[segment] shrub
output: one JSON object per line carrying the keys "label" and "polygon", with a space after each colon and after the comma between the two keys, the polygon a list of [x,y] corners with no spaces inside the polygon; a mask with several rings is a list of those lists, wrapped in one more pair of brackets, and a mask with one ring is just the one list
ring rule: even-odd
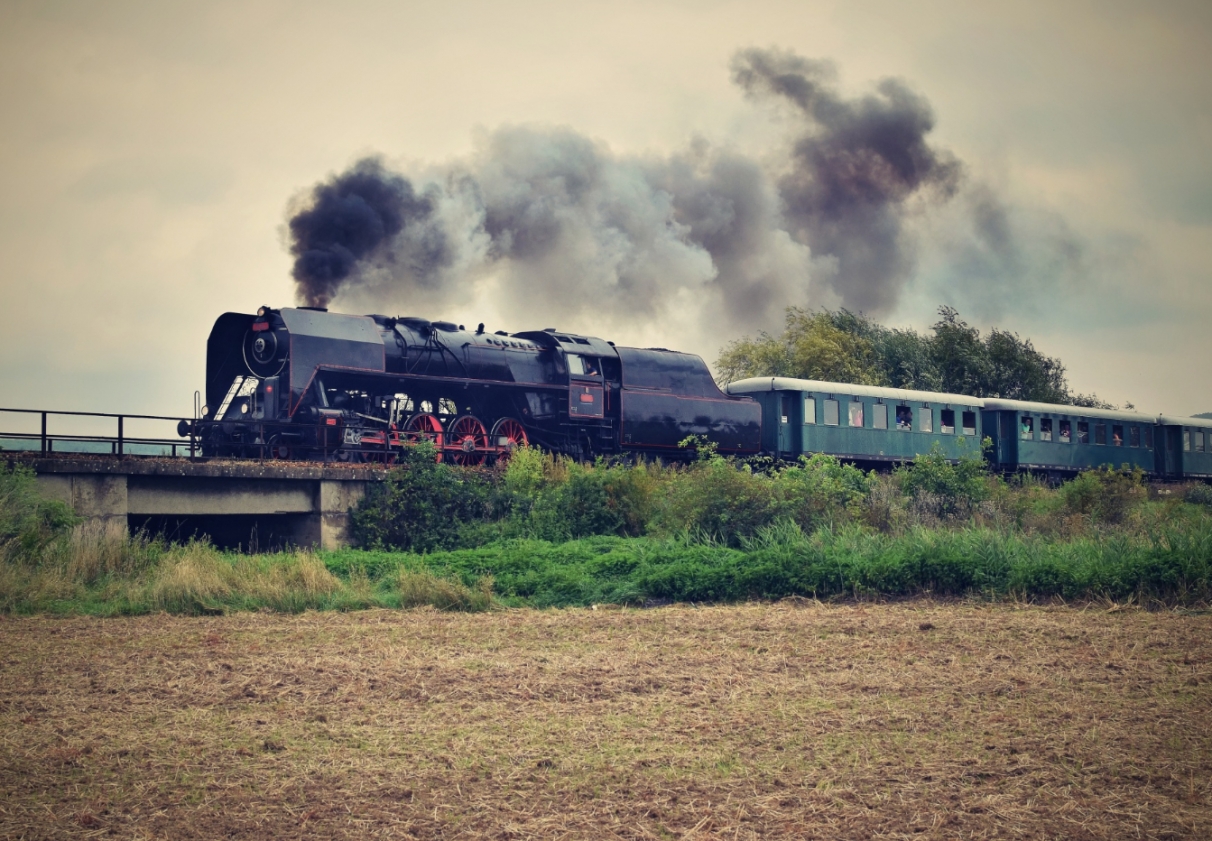
{"label": "shrub", "polygon": [[930,507],[941,517],[970,516],[975,505],[988,497],[987,471],[984,459],[980,453],[966,452],[953,464],[936,441],[928,454],[918,456],[910,466],[899,468],[896,474],[904,491],[919,500],[927,500]]}
{"label": "shrub", "polygon": [[38,564],[42,552],[53,540],[79,521],[67,505],[57,500],[48,500],[39,495],[36,488],[34,471],[22,464],[0,465],[0,561],[17,561],[33,564]]}
{"label": "shrub", "polygon": [[742,538],[755,535],[759,529],[777,520],[785,509],[775,493],[774,483],[768,477],[753,473],[748,467],[714,455],[679,472],[670,483],[656,519],[660,530],[668,534],[699,533],[731,546],[737,546]]}
{"label": "shrub", "polygon": [[1185,502],[1207,506],[1212,506],[1212,485],[1202,483],[1190,485],[1186,488],[1183,494],[1183,499]]}
{"label": "shrub", "polygon": [[432,606],[440,610],[478,612],[492,608],[492,577],[482,576],[475,587],[470,587],[456,579],[440,577],[428,571],[403,568],[399,572],[397,583],[400,595],[401,607]]}
{"label": "shrub", "polygon": [[1144,484],[1144,472],[1138,467],[1130,468],[1126,465],[1118,470],[1108,467],[1084,471],[1061,487],[1060,494],[1065,506],[1070,512],[1087,516],[1093,521],[1114,524],[1122,522],[1127,513],[1147,499],[1147,490]]}
{"label": "shrub", "polygon": [[797,464],[777,472],[774,479],[775,490],[786,514],[804,530],[809,531],[821,526],[833,527],[861,517],[864,502],[871,490],[874,474],[868,475],[851,465],[841,463],[836,457],[817,453],[809,458],[801,456]]}
{"label": "shrub", "polygon": [[422,552],[458,546],[464,525],[485,519],[491,510],[489,481],[484,473],[436,462],[436,449],[425,441],[413,447],[406,448],[400,465],[392,469],[384,481],[373,485],[351,513],[353,535],[360,545],[368,547],[387,547]]}

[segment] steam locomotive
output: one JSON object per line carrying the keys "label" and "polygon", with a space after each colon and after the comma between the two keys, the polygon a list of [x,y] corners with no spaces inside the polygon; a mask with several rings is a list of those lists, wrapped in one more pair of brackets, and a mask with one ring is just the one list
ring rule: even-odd
{"label": "steam locomotive", "polygon": [[249,456],[391,463],[408,445],[429,440],[442,458],[463,465],[485,464],[506,455],[519,445],[530,444],[580,459],[627,453],[684,456],[683,440],[700,435],[726,454],[754,454],[761,448],[761,407],[754,399],[723,394],[700,357],[659,348],[632,348],[551,328],[510,334],[425,319],[337,314],[319,308],[259,308],[256,314],[226,313],[217,319],[208,339],[205,405],[177,431],[198,438],[204,456]]}

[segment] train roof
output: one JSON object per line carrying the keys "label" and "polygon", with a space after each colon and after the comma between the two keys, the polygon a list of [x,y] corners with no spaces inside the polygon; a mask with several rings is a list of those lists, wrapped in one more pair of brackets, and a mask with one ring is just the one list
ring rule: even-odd
{"label": "train roof", "polygon": [[876,386],[840,383],[783,377],[746,378],[726,385],[723,389],[728,394],[747,394],[774,391],[790,391],[834,393],[927,403],[954,404],[979,408],[983,405],[982,399],[971,396]]}
{"label": "train roof", "polygon": [[1135,411],[1084,407],[1062,404],[1055,404],[1031,401],[1024,401],[1001,398],[984,398],[984,409],[994,411],[1001,410],[1027,412],[1046,414],[1058,414],[1115,420],[1121,420],[1126,422],[1154,424],[1158,423],[1158,416]]}
{"label": "train roof", "polygon": [[1207,428],[1212,428],[1212,419],[1165,415],[1162,415],[1157,418],[1161,424]]}

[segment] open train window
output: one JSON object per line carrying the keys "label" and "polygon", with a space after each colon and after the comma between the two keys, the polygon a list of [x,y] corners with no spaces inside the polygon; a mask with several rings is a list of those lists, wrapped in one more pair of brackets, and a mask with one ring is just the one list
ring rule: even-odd
{"label": "open train window", "polygon": [[954,410],[948,409],[941,410],[940,427],[940,433],[945,434],[953,434],[955,430],[955,414]]}
{"label": "open train window", "polygon": [[1103,423],[1096,423],[1094,430],[1094,443],[1097,445],[1107,445],[1107,425]]}
{"label": "open train window", "polygon": [[1144,429],[1144,447],[1147,449],[1153,449],[1153,431],[1152,427],[1146,426]]}
{"label": "open train window", "polygon": [[888,405],[880,403],[873,406],[873,428],[878,429],[887,429],[888,425]]}
{"label": "open train window", "polygon": [[1085,422],[1079,421],[1077,425],[1077,444],[1089,444],[1089,423]]}
{"label": "open train window", "polygon": [[1124,442],[1124,430],[1122,425],[1112,425],[1112,444],[1115,446],[1122,446]]}
{"label": "open train window", "polygon": [[1063,419],[1059,421],[1058,428],[1058,442],[1067,444],[1071,442],[1071,421]]}
{"label": "open train window", "polygon": [[918,431],[928,433],[933,431],[933,409],[929,407],[922,407],[918,413]]}
{"label": "open train window", "polygon": [[839,408],[838,401],[833,399],[826,399],[824,402],[824,421],[825,425],[835,426],[839,426]]}
{"label": "open train window", "polygon": [[858,401],[851,401],[849,404],[849,426],[861,428],[864,426],[863,409],[863,404]]}
{"label": "open train window", "polygon": [[1048,442],[1052,441],[1053,437],[1053,421],[1049,418],[1041,418],[1040,423],[1040,440]]}
{"label": "open train window", "polygon": [[1135,448],[1140,448],[1140,427],[1134,425],[1128,428],[1128,438],[1129,446]]}
{"label": "open train window", "polygon": [[898,430],[907,431],[911,431],[912,427],[912,409],[908,406],[898,405],[895,410],[896,424]]}
{"label": "open train window", "polygon": [[814,397],[810,395],[805,395],[803,404],[804,408],[804,423],[808,425],[813,425],[817,423],[816,406],[816,402]]}
{"label": "open train window", "polygon": [[962,434],[967,435],[976,435],[976,413],[973,411],[964,411],[962,414]]}
{"label": "open train window", "polygon": [[1034,418],[1028,415],[1022,415],[1020,421],[1020,437],[1025,440],[1032,440],[1034,437]]}

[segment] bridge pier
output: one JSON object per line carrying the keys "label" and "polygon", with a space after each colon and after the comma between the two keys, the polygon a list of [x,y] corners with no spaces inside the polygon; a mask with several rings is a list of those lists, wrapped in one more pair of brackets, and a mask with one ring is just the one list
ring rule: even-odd
{"label": "bridge pier", "polygon": [[361,499],[370,484],[383,478],[384,470],[368,467],[297,465],[286,463],[197,462],[141,459],[35,458],[26,461],[36,470],[38,487],[44,495],[64,501],[85,519],[106,522],[119,521],[131,529],[165,534],[175,541],[205,535],[221,547],[260,550],[290,546],[338,549],[352,545],[350,510]]}

